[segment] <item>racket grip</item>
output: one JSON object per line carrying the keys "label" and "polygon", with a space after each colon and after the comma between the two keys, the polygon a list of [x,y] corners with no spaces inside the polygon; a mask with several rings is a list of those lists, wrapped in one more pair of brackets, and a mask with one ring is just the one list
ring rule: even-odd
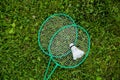
{"label": "racket grip", "polygon": [[51,60],[49,60],[47,68],[45,72],[44,79],[45,80],[49,80],[52,75],[58,66],[56,63],[53,69],[47,77],[47,75],[50,65],[50,64],[52,60],[52,58],[49,59]]}

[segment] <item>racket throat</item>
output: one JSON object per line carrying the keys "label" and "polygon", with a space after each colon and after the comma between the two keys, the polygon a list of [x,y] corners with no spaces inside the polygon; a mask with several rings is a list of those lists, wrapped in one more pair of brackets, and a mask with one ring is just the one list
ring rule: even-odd
{"label": "racket throat", "polygon": [[71,42],[70,47],[72,52],[73,58],[73,60],[77,60],[78,58],[82,58],[83,54],[84,56],[84,51],[83,51],[79,49],[72,43]]}

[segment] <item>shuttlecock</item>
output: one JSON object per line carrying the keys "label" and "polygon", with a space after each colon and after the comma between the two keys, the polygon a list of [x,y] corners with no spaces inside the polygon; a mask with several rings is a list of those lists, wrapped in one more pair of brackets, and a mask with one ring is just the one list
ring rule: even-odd
{"label": "shuttlecock", "polygon": [[73,60],[75,60],[82,57],[84,55],[84,51],[83,51],[79,49],[72,43],[68,46],[70,46],[73,56]]}

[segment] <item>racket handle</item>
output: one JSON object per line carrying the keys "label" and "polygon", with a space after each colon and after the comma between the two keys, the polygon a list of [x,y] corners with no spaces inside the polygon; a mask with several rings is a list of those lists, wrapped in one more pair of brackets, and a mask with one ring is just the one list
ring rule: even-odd
{"label": "racket handle", "polygon": [[52,58],[50,58],[48,64],[46,71],[45,70],[44,80],[49,80],[51,76],[54,72],[55,70],[58,66],[57,64],[55,65],[53,69],[47,77],[47,75],[50,65]]}

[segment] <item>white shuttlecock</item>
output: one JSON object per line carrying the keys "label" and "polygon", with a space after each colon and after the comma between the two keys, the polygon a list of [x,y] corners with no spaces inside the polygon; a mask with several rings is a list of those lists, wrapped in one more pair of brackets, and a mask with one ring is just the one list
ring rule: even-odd
{"label": "white shuttlecock", "polygon": [[84,51],[83,51],[79,49],[75,46],[74,45],[72,42],[69,46],[70,46],[73,56],[73,60],[75,60],[82,57],[84,55]]}

